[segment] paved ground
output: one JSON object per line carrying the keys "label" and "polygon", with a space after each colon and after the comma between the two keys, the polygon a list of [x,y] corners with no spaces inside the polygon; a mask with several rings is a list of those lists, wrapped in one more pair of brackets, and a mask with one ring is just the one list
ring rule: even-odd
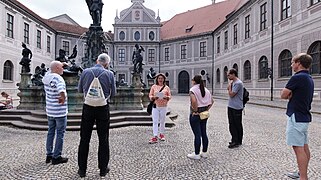
{"label": "paved ground", "polygon": [[[230,137],[228,130],[226,111],[226,100],[216,100],[207,126],[210,143],[209,148],[209,158],[197,161],[189,159],[185,156],[193,151],[193,135],[188,122],[188,96],[174,96],[169,106],[173,111],[179,114],[175,127],[166,129],[167,141],[152,145],[147,144],[152,132],[151,127],[129,127],[110,130],[111,161],[109,165],[111,170],[105,179],[220,179],[228,180],[279,179],[288,179],[284,174],[297,168],[292,149],[285,144],[285,129],[286,123],[284,109],[273,108],[251,104],[247,105],[243,122],[244,128],[244,145],[236,149],[228,149],[227,147]],[[45,147],[46,132],[33,131],[0,126],[0,179],[79,179],[77,172],[77,151],[79,140],[79,132],[67,132],[65,137],[64,153],[69,159],[68,163],[54,166],[45,164]],[[309,168],[309,176],[311,180],[321,179],[321,140],[320,136],[321,128],[321,115],[315,113],[309,131],[312,157]],[[100,179],[97,164],[97,136],[95,132],[92,137],[87,174],[86,179]],[[274,102],[279,106],[284,106],[284,102]]]}

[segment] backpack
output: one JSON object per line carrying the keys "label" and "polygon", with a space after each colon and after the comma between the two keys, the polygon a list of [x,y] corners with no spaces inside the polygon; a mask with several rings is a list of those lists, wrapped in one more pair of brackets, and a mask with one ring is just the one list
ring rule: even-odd
{"label": "backpack", "polygon": [[249,93],[245,87],[243,87],[243,107],[245,107],[245,105],[249,100]]}
{"label": "backpack", "polygon": [[95,107],[99,106],[103,106],[107,105],[107,102],[102,88],[100,82],[98,78],[103,74],[104,74],[104,72],[99,75],[100,76],[95,77],[95,75],[93,71],[91,70],[94,76],[94,78],[91,83],[89,87],[88,91],[85,97],[85,101],[84,104]]}

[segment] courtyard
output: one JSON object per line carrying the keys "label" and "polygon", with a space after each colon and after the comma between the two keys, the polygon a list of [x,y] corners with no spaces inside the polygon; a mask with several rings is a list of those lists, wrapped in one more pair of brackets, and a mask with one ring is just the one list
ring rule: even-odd
{"label": "courtyard", "polygon": [[[285,137],[286,118],[284,109],[253,104],[247,104],[243,118],[244,138],[243,145],[235,149],[227,148],[230,137],[227,118],[227,101],[223,99],[216,99],[214,105],[210,111],[211,115],[207,127],[209,139],[209,157],[198,160],[187,159],[187,154],[193,152],[193,135],[188,122],[189,96],[174,96],[169,104],[171,111],[179,115],[175,122],[176,126],[166,129],[166,141],[155,144],[147,144],[152,132],[152,127],[130,127],[110,129],[110,151],[111,156],[109,166],[111,170],[104,179],[210,179],[225,180],[282,179],[290,179],[284,175],[290,171],[297,170],[295,157],[291,147],[286,146]],[[45,163],[45,149],[46,131],[34,131],[4,126],[0,126],[0,142],[2,146],[0,153],[0,179],[80,179],[77,173],[77,155],[79,140],[79,131],[66,131],[63,154],[70,159],[67,164],[53,165]],[[309,129],[309,142],[311,153],[311,160],[309,166],[308,175],[311,180],[321,179],[321,140],[320,136],[321,114],[313,114],[313,120]],[[98,139],[95,130],[92,137],[89,155],[87,175],[84,179],[100,179],[97,158]]]}

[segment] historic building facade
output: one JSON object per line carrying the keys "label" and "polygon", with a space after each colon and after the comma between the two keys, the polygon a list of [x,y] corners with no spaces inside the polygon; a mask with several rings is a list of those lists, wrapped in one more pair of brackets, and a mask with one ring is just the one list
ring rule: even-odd
{"label": "historic building facade", "polygon": [[[301,52],[309,53],[313,58],[311,74],[315,82],[315,99],[320,100],[320,94],[321,88],[320,84],[321,64],[321,0],[303,0],[299,1],[283,0],[273,1],[273,8],[270,0],[257,0],[255,1],[248,1],[229,16],[225,22],[220,25],[214,32],[214,47],[215,57],[214,59],[215,93],[226,93],[227,80],[226,71],[233,67],[238,69],[240,78],[253,96],[269,98],[279,97],[282,89],[292,75],[291,62],[292,57]],[[271,97],[271,90],[273,93]]]}
{"label": "historic building facade", "polygon": [[[307,52],[313,56],[313,66],[311,70],[311,74],[315,81],[316,99],[320,99],[321,83],[320,84],[321,64],[321,0],[277,0],[273,1],[273,8],[270,0],[227,0],[178,14],[167,21],[162,22],[158,14],[144,6],[144,0],[131,0],[132,5],[115,16],[114,33],[106,32],[105,46],[108,53],[112,58],[112,67],[115,71],[116,81],[123,79],[130,84],[133,65],[132,61],[135,44],[143,47],[144,68],[142,77],[144,82],[148,82],[146,76],[151,67],[167,76],[167,82],[173,93],[187,93],[191,85],[191,78],[196,74],[201,74],[207,87],[215,94],[226,94],[227,79],[226,72],[232,67],[238,69],[240,78],[252,95],[264,98],[271,98],[271,90],[274,98],[278,98],[281,90],[292,74],[290,63],[293,56],[301,52]],[[31,70],[43,62],[47,64],[58,56],[59,49],[64,49],[68,54],[72,54],[72,49],[76,44],[78,51],[77,62],[80,63],[86,52],[86,40],[85,33],[89,29],[81,27],[66,14],[49,19],[43,19],[26,7],[15,0],[0,0],[0,29],[0,66],[1,86],[0,90],[17,91],[16,83],[20,81],[21,42],[26,42],[28,48],[32,50],[33,54]]]}

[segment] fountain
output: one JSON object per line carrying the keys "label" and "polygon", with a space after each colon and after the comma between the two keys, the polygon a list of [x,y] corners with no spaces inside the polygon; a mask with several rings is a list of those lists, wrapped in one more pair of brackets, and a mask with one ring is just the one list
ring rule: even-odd
{"label": "fountain", "polygon": [[[59,56],[55,59],[63,62],[70,63],[71,66],[67,67],[62,75],[66,83],[68,98],[68,111],[69,109],[67,130],[79,130],[83,100],[83,94],[77,92],[78,88],[79,75],[82,71],[82,68],[88,68],[95,65],[98,55],[105,51],[105,47],[104,43],[107,39],[100,24],[101,20],[101,14],[103,5],[101,1],[94,1],[86,0],[88,6],[93,20],[93,24],[91,24],[89,30],[86,34],[87,41],[87,52],[81,63],[82,67],[76,65],[74,58],[77,56],[77,44],[74,46],[72,55],[67,58],[64,50],[59,49]],[[0,124],[8,121],[2,121],[6,115],[10,114],[14,120],[9,123],[15,126],[31,129],[47,130],[47,122],[45,110],[45,94],[43,85],[41,80],[45,72],[46,68],[42,65],[36,67],[33,79],[30,70],[30,60],[32,56],[32,52],[23,45],[23,57],[21,61],[22,68],[21,75],[21,82],[17,84],[20,91],[18,94],[20,98],[20,103],[16,111],[3,111],[0,115]],[[136,44],[136,49],[133,55],[133,61],[132,84],[128,86],[124,84],[118,87],[115,97],[111,99],[110,105],[111,115],[111,128],[116,127],[121,127],[131,125],[152,125],[152,121],[150,116],[142,109],[147,105],[149,101],[148,95],[149,91],[142,79],[143,66],[141,53],[144,49]],[[174,122],[168,122],[165,126],[173,126]],[[89,3],[96,3],[95,5]]]}

